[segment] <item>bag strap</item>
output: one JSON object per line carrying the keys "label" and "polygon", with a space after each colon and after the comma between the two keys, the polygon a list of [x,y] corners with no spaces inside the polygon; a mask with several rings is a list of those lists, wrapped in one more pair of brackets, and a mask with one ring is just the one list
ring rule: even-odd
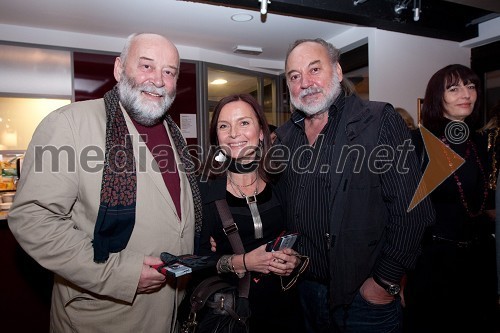
{"label": "bag strap", "polygon": [[[239,234],[237,225],[234,221],[228,205],[226,199],[221,199],[215,201],[216,206],[222,221],[223,229],[229,240],[235,254],[244,254],[245,252],[242,241]],[[239,280],[238,292],[240,297],[248,298],[250,286],[250,273],[246,272],[244,277]]]}

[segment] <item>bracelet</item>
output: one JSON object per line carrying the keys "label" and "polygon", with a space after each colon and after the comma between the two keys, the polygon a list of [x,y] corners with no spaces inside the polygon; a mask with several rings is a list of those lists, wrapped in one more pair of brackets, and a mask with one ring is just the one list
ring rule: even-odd
{"label": "bracelet", "polygon": [[230,256],[229,260],[232,271],[234,273],[238,276],[237,277],[241,279],[242,278],[245,276],[245,272],[239,272],[241,273],[236,272],[236,271],[232,262],[232,260],[234,256],[234,254]]}
{"label": "bracelet", "polygon": [[246,253],[244,253],[243,256],[243,263],[245,271],[248,271],[245,260],[245,257]]}
{"label": "bracelet", "polygon": [[227,273],[232,272],[231,267],[232,269],[230,261],[231,257],[232,256],[227,255],[222,255],[217,263],[217,269],[218,273]]}

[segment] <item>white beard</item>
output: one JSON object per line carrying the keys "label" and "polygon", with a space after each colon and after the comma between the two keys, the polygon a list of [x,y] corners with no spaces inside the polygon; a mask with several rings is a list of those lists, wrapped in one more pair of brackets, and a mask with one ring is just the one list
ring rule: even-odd
{"label": "white beard", "polygon": [[[163,119],[175,98],[175,90],[169,93],[165,88],[158,88],[151,84],[136,84],[133,79],[129,77],[123,71],[122,78],[118,83],[118,87],[121,103],[128,113],[130,117],[143,126],[152,126],[158,123]],[[163,96],[163,99],[159,102],[147,101],[143,100],[142,91],[147,91],[147,92]]]}
{"label": "white beard", "polygon": [[[311,116],[328,110],[335,100],[340,94],[342,91],[341,85],[337,75],[333,75],[333,77],[329,85],[326,89],[315,87],[310,87],[300,92],[299,98],[291,97],[291,102],[294,107],[299,110],[303,111],[306,115]],[[315,103],[305,104],[300,99],[312,93],[321,93],[325,96],[323,99]]]}

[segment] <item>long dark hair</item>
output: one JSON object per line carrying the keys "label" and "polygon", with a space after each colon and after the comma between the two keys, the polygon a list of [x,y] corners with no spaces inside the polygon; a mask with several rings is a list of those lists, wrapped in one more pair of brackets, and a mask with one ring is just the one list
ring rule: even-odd
{"label": "long dark hair", "polygon": [[209,177],[211,178],[217,175],[224,173],[227,169],[227,163],[222,163],[215,160],[215,156],[221,151],[218,140],[217,133],[217,124],[222,108],[229,103],[237,101],[243,101],[251,106],[257,118],[261,129],[263,133],[263,139],[260,147],[260,158],[258,170],[259,176],[266,182],[271,180],[267,171],[271,170],[269,156],[268,152],[271,146],[270,132],[268,123],[266,119],[262,108],[254,97],[249,94],[234,94],[224,97],[219,101],[214,110],[209,129],[209,137],[210,147],[203,171],[204,178]]}
{"label": "long dark hair", "polygon": [[461,82],[465,85],[472,83],[476,85],[477,98],[472,113],[464,120],[471,131],[476,130],[480,114],[481,97],[482,93],[479,77],[468,67],[458,64],[452,64],[441,69],[432,76],[427,85],[422,111],[422,123],[426,128],[436,135],[441,135],[446,125],[449,121],[444,115],[445,110],[443,104],[444,100],[444,96],[446,89]]}

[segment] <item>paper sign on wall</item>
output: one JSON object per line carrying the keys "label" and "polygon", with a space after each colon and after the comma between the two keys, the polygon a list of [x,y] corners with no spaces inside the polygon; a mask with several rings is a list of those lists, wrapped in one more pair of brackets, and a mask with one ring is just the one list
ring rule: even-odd
{"label": "paper sign on wall", "polygon": [[196,118],[196,114],[180,114],[180,128],[181,132],[185,139],[186,138],[197,138]]}

